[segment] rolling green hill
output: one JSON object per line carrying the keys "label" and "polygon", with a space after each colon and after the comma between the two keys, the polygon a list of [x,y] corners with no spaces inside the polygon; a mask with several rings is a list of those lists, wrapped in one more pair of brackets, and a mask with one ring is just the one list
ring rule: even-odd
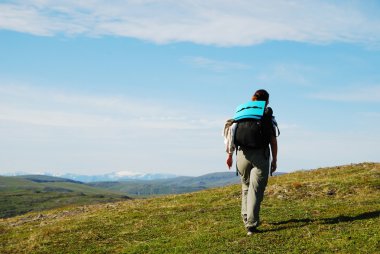
{"label": "rolling green hill", "polygon": [[0,220],[0,253],[380,253],[380,163],[365,163],[359,164],[291,173],[271,178],[262,207],[260,232],[248,237],[240,218],[240,198],[241,188],[238,184],[191,193],[125,201],[114,203],[67,207]]}
{"label": "rolling green hill", "polygon": [[64,178],[51,176],[47,175],[18,175],[20,176],[15,176],[15,178],[18,178],[32,181],[33,182],[41,183],[52,182],[68,182],[82,184],[82,182]]}
{"label": "rolling green hill", "polygon": [[108,202],[124,200],[130,198],[119,192],[111,191],[88,186],[79,182],[66,179],[41,175],[26,175],[28,176],[6,177],[0,176],[0,218],[10,217],[32,211],[38,211],[63,206],[70,204],[88,204],[102,202]]}

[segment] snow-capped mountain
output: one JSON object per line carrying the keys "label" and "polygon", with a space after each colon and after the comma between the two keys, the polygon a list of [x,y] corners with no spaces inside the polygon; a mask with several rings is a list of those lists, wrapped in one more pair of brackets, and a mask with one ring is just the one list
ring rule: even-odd
{"label": "snow-capped mountain", "polygon": [[117,181],[140,180],[148,180],[165,179],[177,177],[177,175],[172,174],[150,173],[141,173],[126,171],[117,171],[119,172],[114,172],[106,174],[98,175],[88,175],[70,174],[54,175],[61,177],[83,182],[90,182],[111,181]]}

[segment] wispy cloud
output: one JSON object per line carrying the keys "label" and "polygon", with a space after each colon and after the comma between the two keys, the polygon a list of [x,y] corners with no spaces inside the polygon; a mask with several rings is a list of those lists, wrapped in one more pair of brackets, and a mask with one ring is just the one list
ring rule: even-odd
{"label": "wispy cloud", "polygon": [[199,56],[195,57],[190,57],[184,58],[184,61],[196,67],[211,70],[217,72],[222,72],[232,70],[243,70],[251,68],[249,65],[241,63],[228,61],[224,61],[216,60]]}
{"label": "wispy cloud", "polygon": [[[192,112],[184,108],[178,109],[169,105],[162,105],[157,102],[150,102],[139,99],[120,97],[72,94],[67,92],[39,89],[29,86],[8,86],[2,85],[0,88],[0,121],[16,122],[18,123],[38,125],[62,127],[89,128],[102,128],[110,131],[114,128],[123,128],[131,130],[136,129],[144,129],[148,130],[161,129],[200,129],[209,128],[217,124],[217,119],[210,119],[206,121],[199,112]],[[182,110],[186,110],[187,113],[185,117]]]}
{"label": "wispy cloud", "polygon": [[340,90],[332,89],[328,91],[318,92],[310,95],[310,97],[316,99],[333,101],[348,102],[375,102],[380,103],[380,85],[370,86],[353,87],[341,88]]}
{"label": "wispy cloud", "polygon": [[281,84],[291,84],[297,86],[310,86],[310,81],[308,78],[312,72],[316,72],[313,68],[308,66],[297,64],[277,64],[268,69],[258,75],[258,80],[266,82],[275,82]]}
{"label": "wispy cloud", "polygon": [[[342,42],[364,43],[368,45],[379,44],[380,36],[380,17],[366,7],[369,1],[280,1],[240,0],[236,1],[218,0],[203,1],[199,0],[190,0],[174,1],[170,0],[108,1],[95,0],[85,1],[71,1],[36,0],[22,1],[15,0],[0,4],[0,29],[5,29],[45,36],[63,33],[67,35],[83,34],[93,36],[113,35],[131,37],[161,43],[181,41],[224,46],[257,44],[269,40],[286,40],[315,43]],[[379,8],[378,4],[371,2],[375,8]]]}
{"label": "wispy cloud", "polygon": [[[0,85],[0,150],[4,151],[0,156],[1,163],[0,171],[28,169],[35,170],[46,168],[67,172],[77,168],[83,168],[83,171],[101,172],[105,169],[120,170],[141,170],[149,172],[160,170],[167,172],[179,172],[178,160],[172,159],[173,155],[183,161],[192,161],[196,164],[186,164],[179,169],[187,168],[191,172],[202,171],[203,161],[211,159],[207,149],[219,152],[223,143],[219,135],[224,119],[215,115],[199,111],[193,107],[188,106],[182,101],[180,105],[166,104],[159,102],[121,96],[106,96],[42,88],[38,88],[32,85]],[[198,161],[193,158],[203,158]]]}

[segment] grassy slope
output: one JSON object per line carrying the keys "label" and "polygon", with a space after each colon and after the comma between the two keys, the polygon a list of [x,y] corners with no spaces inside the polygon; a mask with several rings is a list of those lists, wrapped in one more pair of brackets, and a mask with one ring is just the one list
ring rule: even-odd
{"label": "grassy slope", "polygon": [[41,214],[33,213],[19,217],[1,220],[0,227],[1,253],[159,253],[378,253],[380,246],[380,235],[379,231],[380,219],[380,164],[365,163],[289,174],[271,178],[262,208],[262,219],[261,232],[251,237],[247,237],[240,218],[240,185],[235,185],[187,194],[166,196],[157,198],[52,210]]}
{"label": "grassy slope", "polygon": [[[9,217],[25,213],[31,211],[38,211],[62,206],[70,204],[88,204],[93,203],[119,201],[124,199],[124,194],[92,187],[82,184],[62,179],[54,178],[52,182],[36,182],[25,179],[21,177],[4,177],[0,176],[0,218]],[[42,176],[33,176],[33,180],[52,180]]]}

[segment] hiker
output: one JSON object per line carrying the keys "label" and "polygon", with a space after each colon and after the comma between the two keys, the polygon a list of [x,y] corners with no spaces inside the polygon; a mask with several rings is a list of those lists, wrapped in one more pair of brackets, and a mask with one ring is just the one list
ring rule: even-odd
{"label": "hiker", "polygon": [[[233,162],[233,152],[236,151],[236,166],[241,178],[242,190],[242,196],[241,215],[245,226],[247,230],[247,235],[251,235],[256,231],[259,224],[259,215],[261,202],[262,202],[269,175],[276,171],[277,167],[277,142],[276,133],[277,124],[273,116],[273,112],[271,108],[267,106],[269,102],[269,93],[262,89],[255,92],[250,103],[262,103],[262,116],[249,116],[247,119],[246,116],[239,116],[241,119],[231,119],[227,121],[224,131],[227,156],[227,164],[230,170]],[[250,127],[256,121],[261,121],[261,137],[250,135],[256,131]],[[255,110],[261,108],[256,106],[250,107],[244,106],[239,111],[243,112],[249,108]],[[270,150],[272,155],[272,160],[270,160]],[[260,139],[259,141],[253,139]]]}

